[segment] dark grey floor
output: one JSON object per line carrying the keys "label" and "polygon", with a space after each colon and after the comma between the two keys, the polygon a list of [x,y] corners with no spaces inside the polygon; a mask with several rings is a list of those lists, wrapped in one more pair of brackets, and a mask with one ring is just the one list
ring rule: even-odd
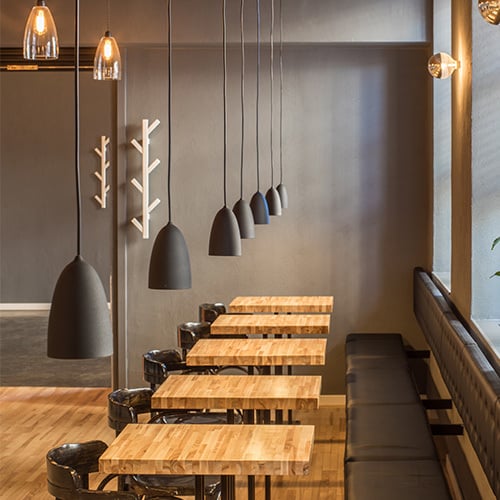
{"label": "dark grey floor", "polygon": [[111,387],[111,357],[86,360],[61,360],[48,358],[46,354],[48,311],[24,312],[0,312],[0,386],[35,386],[76,387]]}

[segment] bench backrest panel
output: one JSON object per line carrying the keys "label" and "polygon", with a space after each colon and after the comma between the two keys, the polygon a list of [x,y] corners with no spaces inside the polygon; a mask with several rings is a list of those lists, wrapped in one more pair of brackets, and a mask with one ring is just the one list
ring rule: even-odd
{"label": "bench backrest panel", "polygon": [[496,495],[500,498],[500,414],[500,378],[468,331],[451,310],[444,297],[425,271],[417,269],[414,274],[414,312],[435,357],[444,381],[459,413],[472,443],[492,488]]}

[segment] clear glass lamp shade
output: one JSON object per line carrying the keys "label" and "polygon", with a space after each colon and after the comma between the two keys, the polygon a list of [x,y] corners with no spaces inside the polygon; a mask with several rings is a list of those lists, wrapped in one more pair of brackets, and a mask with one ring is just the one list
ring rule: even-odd
{"label": "clear glass lamp shade", "polygon": [[430,57],[428,61],[428,70],[431,75],[435,78],[441,79],[445,79],[451,76],[455,70],[459,67],[459,63],[455,60],[447,53],[439,52]]}
{"label": "clear glass lamp shade", "polygon": [[478,0],[478,8],[482,16],[487,22],[491,24],[496,25],[500,24],[500,0]]}
{"label": "clear glass lamp shade", "polygon": [[121,59],[118,45],[115,39],[108,30],[101,39],[97,48],[94,60],[93,76],[94,80],[121,80]]}
{"label": "clear glass lamp shade", "polygon": [[44,0],[38,0],[37,4],[32,9],[27,20],[24,33],[23,46],[23,52],[24,58],[28,60],[45,59],[57,59],[59,55],[59,48],[57,30],[51,13]]}

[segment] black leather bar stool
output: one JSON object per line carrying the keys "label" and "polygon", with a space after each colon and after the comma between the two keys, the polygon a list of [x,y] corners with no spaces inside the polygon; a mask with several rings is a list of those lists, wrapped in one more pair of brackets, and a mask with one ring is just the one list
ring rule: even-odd
{"label": "black leather bar stool", "polygon": [[143,377],[145,381],[150,383],[151,389],[155,390],[168,376],[169,372],[174,372],[183,371],[187,369],[185,362],[182,358],[181,354],[175,349],[160,350],[155,349],[143,354]]}
{"label": "black leather bar stool", "polygon": [[182,351],[182,358],[185,359],[187,353],[195,344],[201,338],[210,338],[210,323],[205,321],[201,321],[199,322],[187,322],[179,324],[177,328],[178,345]]}
{"label": "black leather bar stool", "polygon": [[227,309],[224,303],[203,303],[199,305],[199,322],[205,322],[212,323],[219,315],[227,313]]}

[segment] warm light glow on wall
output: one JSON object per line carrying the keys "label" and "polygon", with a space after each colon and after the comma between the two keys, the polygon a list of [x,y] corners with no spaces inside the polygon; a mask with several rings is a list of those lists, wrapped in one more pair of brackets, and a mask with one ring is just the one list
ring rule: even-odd
{"label": "warm light glow on wall", "polygon": [[447,53],[439,52],[430,57],[428,61],[428,70],[431,75],[435,78],[441,79],[445,79],[451,76],[455,70],[459,67],[459,62],[454,59]]}

